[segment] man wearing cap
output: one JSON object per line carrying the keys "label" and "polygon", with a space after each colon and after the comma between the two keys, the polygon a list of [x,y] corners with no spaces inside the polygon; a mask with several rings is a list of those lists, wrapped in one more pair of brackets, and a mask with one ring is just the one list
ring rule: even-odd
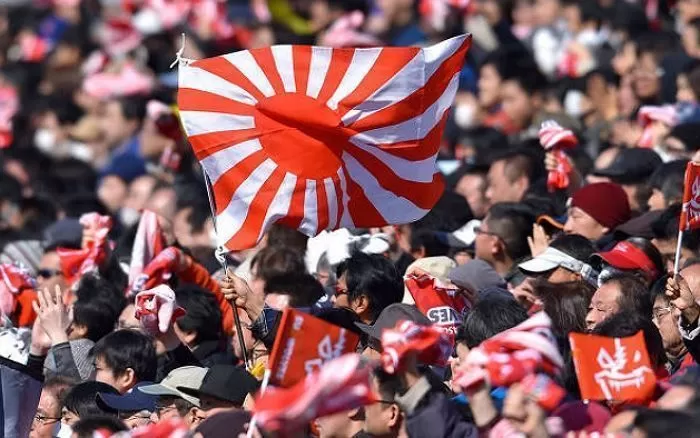
{"label": "man wearing cap", "polygon": [[526,275],[532,277],[538,276],[545,277],[550,283],[561,283],[584,280],[596,287],[598,274],[587,262],[588,258],[594,253],[594,247],[587,239],[579,235],[564,235],[551,242],[544,252],[527,261],[520,264],[519,269]]}
{"label": "man wearing cap", "polygon": [[594,242],[599,240],[618,226],[629,220],[631,215],[631,211],[626,193],[619,185],[607,182],[602,182],[588,185],[576,191],[570,199],[568,205],[568,218],[564,226],[564,231],[568,234],[579,234]]}
{"label": "man wearing cap", "polygon": [[[617,155],[612,163],[606,168],[594,171],[592,174],[598,177],[606,178],[610,181],[621,185],[627,196],[631,210],[640,210],[642,206],[639,201],[639,192],[642,186],[647,183],[650,177],[659,166],[662,165],[662,161],[658,154],[651,149],[643,148],[623,148]],[[646,202],[645,198],[642,202]]]}
{"label": "man wearing cap", "polygon": [[198,398],[187,394],[178,389],[178,387],[196,390],[200,388],[208,369],[194,366],[187,366],[173,369],[159,384],[138,386],[137,390],[145,394],[158,397],[152,418],[155,422],[168,420],[172,418],[182,418],[193,430],[205,417],[200,411],[200,402]]}
{"label": "man wearing cap", "polygon": [[156,397],[142,392],[138,391],[139,386],[148,385],[150,382],[141,382],[124,394],[121,395],[117,394],[99,393],[97,396],[97,404],[103,406],[108,410],[116,411],[120,419],[131,429],[146,425],[153,422],[151,417],[156,409]]}
{"label": "man wearing cap", "polygon": [[234,409],[242,409],[247,398],[258,390],[259,384],[257,380],[242,367],[218,364],[211,367],[203,377],[201,385],[197,388],[192,388],[182,385],[176,386],[177,390],[185,394],[199,399],[200,410],[205,412],[207,417],[223,410]]}

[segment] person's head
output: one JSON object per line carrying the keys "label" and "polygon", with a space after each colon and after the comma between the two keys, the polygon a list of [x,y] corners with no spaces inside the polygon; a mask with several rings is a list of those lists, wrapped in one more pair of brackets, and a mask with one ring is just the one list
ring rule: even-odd
{"label": "person's head", "polygon": [[483,108],[488,110],[500,104],[501,100],[501,87],[503,78],[507,72],[508,66],[507,58],[509,54],[501,50],[496,50],[486,55],[479,69],[478,91],[479,103]]}
{"label": "person's head", "polygon": [[260,294],[264,293],[266,282],[272,278],[278,276],[290,274],[295,275],[300,275],[306,272],[303,256],[297,250],[287,247],[267,246],[262,249],[252,258],[250,266],[251,278],[250,286],[253,291]]}
{"label": "person's head", "polygon": [[594,262],[599,261],[601,266],[601,270],[600,278],[605,278],[612,272],[622,272],[629,273],[638,277],[650,287],[664,272],[664,266],[663,259],[659,251],[649,240],[639,237],[632,237],[617,243],[613,248],[608,251],[596,253],[592,259]]}
{"label": "person's head", "polygon": [[661,335],[648,316],[640,314],[632,309],[625,309],[603,321],[593,330],[593,334],[603,336],[620,338],[634,336],[638,331],[642,331],[652,367],[656,369],[666,363],[666,356]]}
{"label": "person's head", "polygon": [[213,223],[211,217],[211,212],[207,197],[206,188],[201,184],[192,183],[185,185],[176,189],[177,196],[176,211],[173,217],[173,231],[177,240],[182,246],[190,248],[199,247],[213,247],[214,243],[211,238],[213,231]]}
{"label": "person's head", "polygon": [[369,255],[357,252],[337,267],[338,283],[333,301],[335,307],[346,307],[356,312],[363,322],[372,323],[382,311],[391,304],[401,302],[404,293],[402,279],[393,263],[382,255]]}
{"label": "person's head", "polygon": [[618,184],[603,182],[586,185],[575,192],[569,202],[568,218],[563,230],[568,234],[578,234],[594,241],[611,231],[616,227],[629,220],[631,212],[626,192]]}
{"label": "person's head", "polygon": [[111,100],[105,104],[104,111],[100,122],[100,126],[104,140],[108,146],[113,148],[118,146],[136,134],[146,114],[146,106],[142,99],[137,97],[124,97]]}
{"label": "person's head", "polygon": [[700,99],[700,69],[697,63],[692,63],[692,69],[687,69],[680,73],[678,75],[676,79],[676,90],[677,88],[676,99],[678,102],[697,103]]}
{"label": "person's head", "polygon": [[102,433],[106,431],[111,434],[115,434],[129,430],[127,426],[119,419],[111,416],[92,416],[80,420],[71,427],[73,433],[72,438],[92,438],[99,435],[98,432]]}
{"label": "person's head", "polygon": [[55,436],[55,431],[59,427],[62,416],[62,405],[64,397],[70,390],[74,382],[62,377],[54,377],[45,381],[41,393],[30,431],[29,438],[51,438]]}
{"label": "person's head", "polygon": [[119,175],[113,174],[106,175],[100,180],[97,193],[99,199],[111,214],[116,214],[123,206],[128,194],[128,183]]}
{"label": "person's head", "polygon": [[404,426],[405,417],[397,403],[394,401],[396,396],[402,395],[403,387],[401,380],[395,375],[384,372],[381,368],[376,368],[372,377],[372,386],[382,400],[364,407],[364,432],[374,437],[381,437],[392,438],[397,437]]}
{"label": "person's head", "polygon": [[175,332],[182,343],[192,348],[206,341],[219,341],[222,335],[221,330],[221,323],[222,315],[215,296],[208,291],[193,285],[184,285],[177,288],[175,292],[177,304],[185,310],[186,314],[176,320],[174,326]]}
{"label": "person's head", "polygon": [[325,290],[318,280],[311,275],[306,273],[294,273],[272,276],[266,283],[265,288],[266,300],[272,298],[273,296],[283,303],[290,307],[299,308],[311,307],[320,299],[325,295]]}
{"label": "person's head", "polygon": [[139,392],[158,397],[151,420],[155,422],[164,421],[173,418],[182,418],[189,426],[196,426],[203,417],[199,412],[200,400],[196,397],[184,393],[177,387],[184,387],[194,390],[199,389],[208,370],[207,368],[192,366],[184,366],[172,370],[159,384],[143,385],[136,387]]}
{"label": "person's head", "polygon": [[561,14],[561,2],[558,0],[535,0],[533,3],[533,13],[535,20],[535,24],[538,26],[550,26],[556,23]]}
{"label": "person's head", "polygon": [[562,1],[563,7],[562,14],[566,22],[568,30],[574,34],[588,29],[597,30],[602,18],[602,12],[597,2],[583,2],[575,0],[566,0]]}
{"label": "person's head", "polygon": [[535,154],[523,149],[516,149],[506,153],[498,158],[492,163],[487,176],[488,187],[485,195],[489,203],[492,205],[499,202],[517,202],[521,201],[530,186],[544,174],[543,160]]}
{"label": "person's head", "polygon": [[651,319],[651,300],[649,290],[644,282],[635,275],[626,273],[616,273],[602,280],[600,286],[592,297],[586,318],[586,325],[588,330],[592,330],[603,321],[624,310]]}
{"label": "person's head", "polygon": [[649,185],[652,189],[652,194],[648,201],[648,206],[650,210],[662,210],[675,203],[682,201],[685,170],[687,164],[687,160],[677,160],[660,165],[650,178]]}
{"label": "person's head", "polygon": [[299,231],[280,224],[273,224],[267,232],[266,239],[267,241],[266,245],[273,247],[285,247],[294,250],[302,257],[306,252],[308,237]]}
{"label": "person's head", "polygon": [[653,301],[652,316],[652,321],[656,326],[662,338],[665,351],[667,355],[670,359],[678,358],[683,352],[687,351],[679,330],[678,325],[680,317],[680,311],[671,305],[669,298],[665,295],[665,286],[667,277],[665,276],[656,282],[651,291]]}
{"label": "person's head", "polygon": [[256,393],[259,387],[259,383],[245,368],[238,366],[217,364],[210,367],[204,376],[201,385],[195,389],[179,385],[176,389],[187,395],[195,397],[199,400],[201,410],[205,412],[207,417],[226,409],[242,409],[247,398]]}
{"label": "person's head", "polygon": [[511,203],[500,203],[492,206],[476,232],[475,249],[475,256],[494,265],[498,262],[511,266],[514,261],[524,257],[530,253],[527,238],[531,232],[535,217],[529,209],[521,204]]}
{"label": "person's head", "polygon": [[68,331],[69,340],[86,338],[96,342],[113,331],[117,322],[118,314],[110,306],[107,301],[101,299],[83,300],[78,299],[73,305],[73,319]]}
{"label": "person's head", "polygon": [[532,122],[535,116],[541,109],[543,102],[542,94],[547,85],[547,81],[531,59],[524,57],[520,61],[515,63],[513,67],[503,79],[501,86],[501,97],[503,110],[507,116],[514,124],[520,130],[526,129]]}
{"label": "person's head", "polygon": [[62,423],[71,427],[79,420],[87,417],[105,415],[116,417],[118,412],[110,410],[104,406],[98,404],[97,399],[98,394],[118,394],[117,389],[105,383],[96,381],[87,381],[74,386],[64,397],[62,411]]}
{"label": "person's head", "polygon": [[[665,209],[663,213],[652,224],[652,230],[654,237],[651,242],[659,251],[665,264],[665,272],[673,268],[677,243],[679,222],[682,207],[681,204],[674,204]],[[680,265],[683,266],[687,260],[697,256],[700,245],[700,233],[696,230],[686,230],[684,234],[681,248],[680,259]]]}
{"label": "person's head", "polygon": [[124,393],[141,381],[155,381],[157,365],[156,353],[152,338],[141,332],[127,329],[115,331],[100,339],[93,348],[92,353],[95,363],[96,381],[106,383],[116,388],[119,392]]}
{"label": "person's head", "polygon": [[141,212],[145,208],[157,184],[156,178],[151,175],[144,175],[136,178],[131,181],[128,187],[128,191],[127,196],[119,213],[120,221],[127,227],[137,224]]}
{"label": "person's head", "polygon": [[552,321],[552,329],[556,335],[566,336],[571,332],[582,332],[586,330],[586,317],[592,297],[596,290],[590,283],[583,281],[573,281],[562,283],[555,283],[547,281],[536,281],[534,288],[534,293],[542,303],[544,310]]}
{"label": "person's head", "polygon": [[111,268],[106,267],[101,275],[86,274],[81,277],[79,282],[75,291],[75,295],[79,301],[99,301],[116,314],[120,313],[129,302],[124,295],[123,290],[106,276],[106,271]]}
{"label": "person's head", "polygon": [[486,173],[481,170],[464,170],[455,183],[454,191],[465,198],[475,218],[483,218],[488,210],[488,200],[486,197],[486,191],[488,187],[488,182]]}
{"label": "person's head", "polygon": [[417,259],[428,257],[444,256],[448,254],[449,248],[448,246],[444,241],[439,238],[438,234],[431,230],[421,229],[417,229],[411,235],[411,255]]}
{"label": "person's head", "polygon": [[362,432],[365,425],[364,409],[359,408],[355,408],[319,418],[315,420],[315,425],[318,431],[319,438],[351,438]]}
{"label": "person's head", "polygon": [[556,284],[582,280],[592,282],[597,279],[597,275],[588,264],[588,260],[596,250],[590,241],[582,236],[574,234],[565,234],[554,239],[544,253],[537,255],[532,259],[519,265],[520,270],[529,276],[544,278],[550,283]]}

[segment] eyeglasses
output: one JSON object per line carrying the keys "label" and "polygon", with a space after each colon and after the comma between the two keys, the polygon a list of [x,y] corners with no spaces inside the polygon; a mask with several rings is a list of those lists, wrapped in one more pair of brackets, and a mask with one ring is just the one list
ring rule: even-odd
{"label": "eyeglasses", "polygon": [[47,269],[39,269],[37,272],[37,277],[39,278],[43,278],[47,279],[61,274],[63,273],[59,270],[51,269],[45,268]]}
{"label": "eyeglasses", "polygon": [[477,235],[481,234],[495,237],[501,240],[503,239],[498,235],[492,232],[486,231],[484,230],[480,227],[475,227],[474,229],[474,233]]}
{"label": "eyeglasses", "polygon": [[668,314],[673,310],[673,306],[670,306],[666,307],[653,309],[652,314],[652,320],[657,321],[664,316]]}
{"label": "eyeglasses", "polygon": [[347,295],[348,293],[348,289],[346,288],[342,288],[341,286],[337,285],[335,287],[335,295],[338,296],[343,295]]}
{"label": "eyeglasses", "polygon": [[174,405],[172,404],[170,405],[164,406],[160,406],[156,405],[155,413],[159,416],[157,417],[161,417],[167,413],[176,409],[178,408]]}
{"label": "eyeglasses", "polygon": [[61,417],[49,417],[39,413],[36,413],[34,417],[34,421],[42,425],[51,424],[61,420]]}

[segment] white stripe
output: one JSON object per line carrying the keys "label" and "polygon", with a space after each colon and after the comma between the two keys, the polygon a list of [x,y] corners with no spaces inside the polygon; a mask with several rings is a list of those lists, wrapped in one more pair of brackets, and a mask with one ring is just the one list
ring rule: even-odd
{"label": "white stripe", "polygon": [[338,87],[326,104],[331,109],[336,110],[340,101],[354,91],[361,82],[366,76],[372,68],[383,49],[377,48],[371,49],[355,50],[351,61]]}
{"label": "white stripe", "polygon": [[392,143],[416,140],[424,138],[435,126],[440,120],[447,109],[452,105],[459,83],[459,71],[452,79],[441,96],[423,113],[413,118],[397,124],[386,126],[368,131],[359,133],[350,138],[352,140],[372,144],[381,144]]}
{"label": "white stripe", "polygon": [[348,206],[349,200],[347,189],[347,182],[342,167],[337,172],[340,182],[340,186],[342,193],[341,201],[343,206],[343,214],[340,221],[339,226],[340,227],[354,228],[354,223],[350,214]]}
{"label": "white stripe", "polygon": [[317,98],[325,80],[330,65],[332,54],[332,48],[324,47],[312,47],[310,66],[306,94],[313,98]]}
{"label": "white stripe", "polygon": [[297,178],[294,174],[287,172],[276,194],[268,208],[258,237],[258,241],[262,238],[268,227],[271,224],[287,215],[290,207],[293,193]]}
{"label": "white stripe", "polygon": [[201,111],[180,111],[180,117],[183,122],[186,133],[190,136],[206,133],[248,129],[255,127],[254,117],[224,113]]}
{"label": "white stripe", "polygon": [[221,96],[231,99],[244,104],[254,105],[258,102],[255,98],[242,88],[218,76],[200,68],[196,67],[182,66],[179,70],[179,87],[182,89],[189,88],[212,93]]}
{"label": "white stripe", "polygon": [[333,178],[325,178],[323,182],[325,187],[327,199],[328,207],[328,224],[326,229],[333,229],[337,220],[338,211],[337,204],[337,198],[334,185]]}
{"label": "white stripe", "polygon": [[418,207],[406,198],[399,196],[383,188],[374,176],[349,154],[345,152],[342,157],[350,177],[354,181],[361,186],[365,195],[385,220],[387,224],[399,224],[408,223],[419,219],[426,215],[429,210],[423,209]]}
{"label": "white stripe", "polygon": [[316,184],[316,180],[306,180],[306,185],[304,207],[304,216],[299,227],[299,231],[309,236],[313,236],[317,234],[318,224],[318,211],[317,207]]}
{"label": "white stripe", "polygon": [[251,173],[245,181],[239,186],[225,210],[217,216],[217,241],[220,246],[224,246],[241,228],[247,216],[250,204],[253,198],[270,176],[277,166],[271,159],[267,159]]}
{"label": "white stripe", "polygon": [[342,121],[347,126],[393,104],[399,102],[412,94],[425,85],[442,63],[456,52],[464,41],[465,36],[460,36],[445,41],[438,44],[421,50],[394,76],[369,97],[343,116]]}
{"label": "white stripe", "polygon": [[270,47],[276,67],[281,79],[286,92],[296,92],[296,86],[294,74],[293,56],[292,47],[291,45],[279,45]]}
{"label": "white stripe", "polygon": [[377,146],[373,145],[369,145],[355,139],[349,140],[359,148],[371,154],[380,160],[394,172],[399,177],[404,180],[427,183],[432,182],[434,174],[436,171],[436,156],[431,156],[422,160],[413,161],[396,156],[384,151]]}
{"label": "white stripe", "polygon": [[221,150],[204,158],[201,162],[210,180],[212,187],[221,176],[221,175],[252,154],[262,149],[262,147],[258,139],[254,139],[245,141]]}
{"label": "white stripe", "polygon": [[239,69],[243,75],[247,77],[266,98],[275,95],[274,89],[268,80],[264,72],[258,64],[255,59],[249,51],[244,50],[224,55],[223,56],[224,58]]}

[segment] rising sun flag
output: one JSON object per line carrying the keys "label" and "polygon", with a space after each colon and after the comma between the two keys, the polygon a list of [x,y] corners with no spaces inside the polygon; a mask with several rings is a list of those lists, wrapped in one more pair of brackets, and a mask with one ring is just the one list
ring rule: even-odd
{"label": "rising sun flag", "polygon": [[347,49],[284,45],[244,51],[182,64],[179,71],[178,104],[183,125],[190,142],[211,184],[219,244],[233,251],[254,246],[272,223],[278,222],[312,236],[322,231],[346,227],[371,227],[412,222],[426,215],[441,196],[444,185],[435,164],[447,115],[458,87],[459,76],[471,39],[463,34],[430,47]]}

